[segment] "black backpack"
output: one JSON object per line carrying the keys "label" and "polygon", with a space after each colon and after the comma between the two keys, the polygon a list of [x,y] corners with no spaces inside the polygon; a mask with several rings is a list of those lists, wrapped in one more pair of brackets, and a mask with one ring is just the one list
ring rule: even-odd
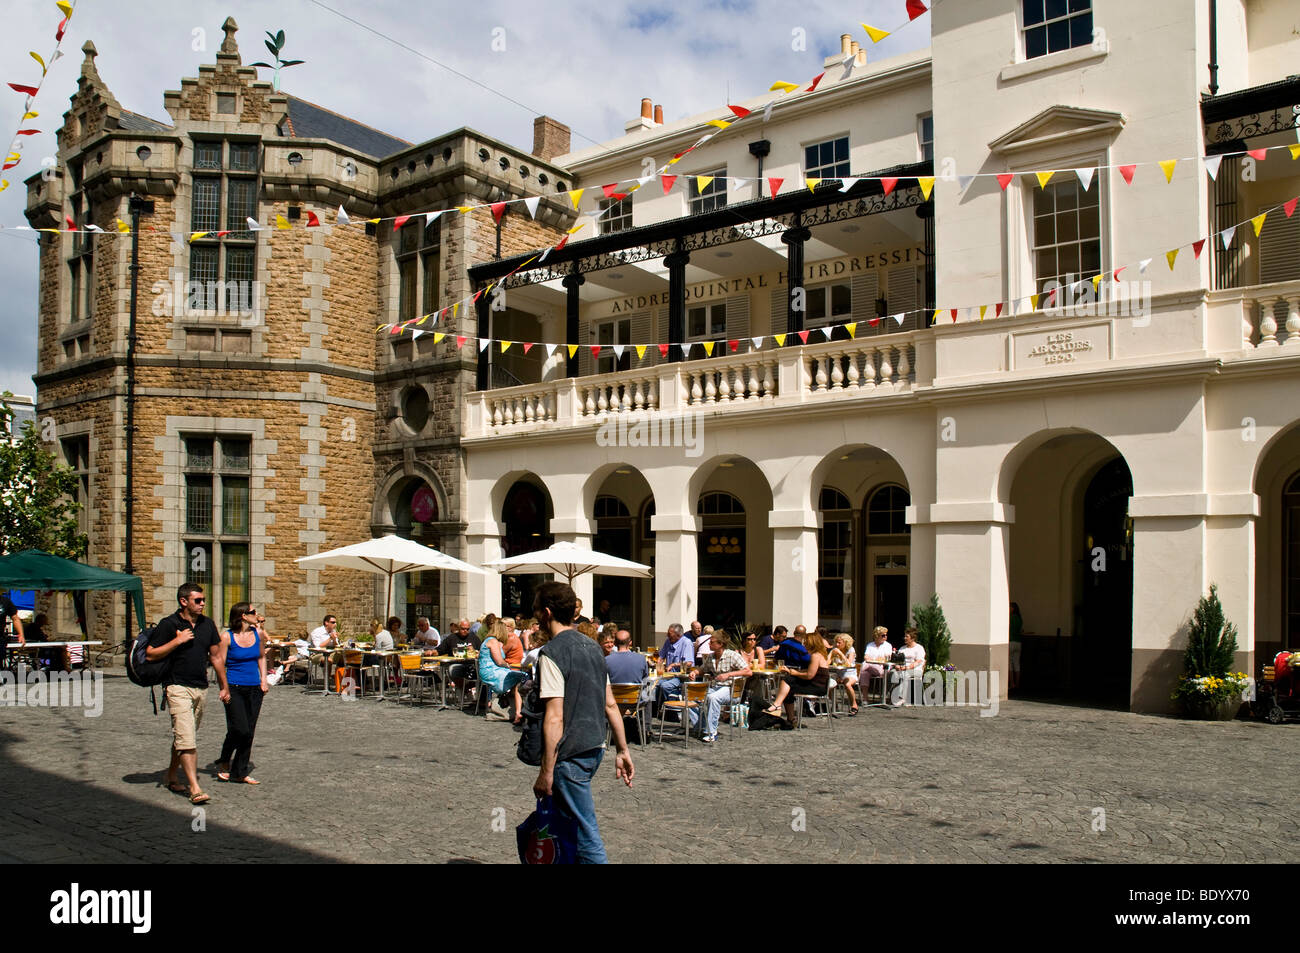
{"label": "black backpack", "polygon": [[134,684],[151,689],[150,694],[155,716],[159,710],[153,688],[164,683],[170,674],[172,667],[171,657],[153,661],[147,659],[146,651],[156,630],[153,625],[142,628],[127,655],[126,666],[129,679]]}
{"label": "black backpack", "polygon": [[521,704],[522,728],[517,745],[517,757],[523,763],[532,766],[542,765],[543,739],[543,731],[542,724],[545,711],[545,704],[540,696],[540,676],[533,680],[531,689],[523,696]]}

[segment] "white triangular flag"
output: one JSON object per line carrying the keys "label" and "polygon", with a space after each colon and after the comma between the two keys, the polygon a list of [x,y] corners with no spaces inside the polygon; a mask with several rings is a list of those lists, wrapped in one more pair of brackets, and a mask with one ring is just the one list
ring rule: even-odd
{"label": "white triangular flag", "polygon": [[1222,230],[1221,234],[1223,246],[1225,250],[1230,248],[1235,232],[1237,226],[1234,225]]}
{"label": "white triangular flag", "polygon": [[900,327],[904,323],[905,317],[905,313],[900,313],[892,317]]}
{"label": "white triangular flag", "polygon": [[959,185],[959,189],[962,193],[969,187],[976,177],[975,175],[959,175],[957,180]]}
{"label": "white triangular flag", "polygon": [[426,223],[426,227],[438,219],[446,210],[438,210],[436,211],[432,211],[425,213]]}
{"label": "white triangular flag", "polygon": [[418,339],[422,335],[428,333],[427,331],[420,329],[413,329],[412,334],[412,339]]}
{"label": "white triangular flag", "polygon": [[337,224],[342,225],[346,225],[350,224],[350,219],[342,205],[340,205],[337,214]]}
{"label": "white triangular flag", "polygon": [[645,176],[639,177],[637,179],[638,186],[643,187],[650,181],[657,177],[654,175]]}
{"label": "white triangular flag", "polygon": [[1139,264],[1139,272],[1144,274],[1147,268],[1153,259],[1149,258],[1142,260]]}
{"label": "white triangular flag", "polygon": [[539,196],[524,198],[524,203],[529,212],[531,218],[535,219],[540,200]]}
{"label": "white triangular flag", "polygon": [[545,262],[550,253],[554,250],[554,246],[548,246],[541,254],[538,260],[539,264]]}
{"label": "white triangular flag", "polygon": [[760,350],[763,338],[761,336],[751,338],[752,345],[754,350]]}
{"label": "white triangular flag", "polygon": [[487,349],[490,344],[490,339],[479,339],[479,347],[480,353]]}
{"label": "white triangular flag", "polygon": [[86,230],[92,232],[98,233],[102,233],[103,229],[98,226],[94,224],[86,224]]}
{"label": "white triangular flag", "polygon": [[771,100],[764,109],[763,120],[765,122],[769,121],[775,104],[775,100]]}
{"label": "white triangular flag", "polygon": [[679,343],[675,345],[678,349],[680,353],[684,358],[688,355],[689,351],[688,352],[689,345]]}
{"label": "white triangular flag", "polygon": [[251,217],[247,217],[246,221],[249,231],[258,231],[263,229],[257,221]]}
{"label": "white triangular flag", "polygon": [[625,345],[619,344],[615,344],[617,345],[612,345],[612,349],[615,355],[616,359],[620,359],[625,348]]}
{"label": "white triangular flag", "polygon": [[1077,168],[1075,172],[1081,184],[1082,188],[1085,192],[1089,190],[1096,170],[1092,168]]}
{"label": "white triangular flag", "polygon": [[832,333],[831,328],[824,326],[818,329],[822,334],[825,340],[830,340]]}
{"label": "white triangular flag", "polygon": [[840,191],[843,192],[847,191],[857,184],[860,178],[853,177],[841,179],[841,184]]}
{"label": "white triangular flag", "polygon": [[1211,180],[1217,181],[1217,176],[1222,159],[1222,155],[1204,156],[1205,169]]}
{"label": "white triangular flag", "polygon": [[560,346],[556,343],[548,343],[545,345],[548,358],[554,355],[555,351]]}

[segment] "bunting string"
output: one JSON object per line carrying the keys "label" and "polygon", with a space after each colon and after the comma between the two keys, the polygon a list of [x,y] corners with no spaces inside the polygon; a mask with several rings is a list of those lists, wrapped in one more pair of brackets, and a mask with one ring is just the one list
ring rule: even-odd
{"label": "bunting string", "polygon": [[[39,113],[31,108],[44,84],[50,66],[62,56],[61,47],[69,21],[75,9],[76,0],[57,0],[55,5],[62,17],[54,30],[55,46],[48,60],[33,50],[28,55],[40,66],[40,76],[34,85],[28,83],[8,82],[7,86],[24,97],[20,116],[15,134],[12,138],[3,162],[0,166],[0,175],[16,167],[21,163],[25,137],[39,135],[42,130],[28,125],[29,121],[39,118]],[[0,193],[9,187],[9,180],[0,177]]]}

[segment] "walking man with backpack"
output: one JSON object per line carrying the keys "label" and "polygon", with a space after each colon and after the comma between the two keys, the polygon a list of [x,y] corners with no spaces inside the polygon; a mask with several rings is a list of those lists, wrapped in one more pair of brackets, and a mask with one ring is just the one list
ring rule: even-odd
{"label": "walking man with backpack", "polygon": [[577,863],[606,863],[606,857],[597,822],[590,783],[603,758],[606,724],[611,730],[616,749],[616,775],[630,787],[634,773],[624,731],[622,716],[611,690],[605,658],[597,643],[571,628],[578,603],[574,592],[566,583],[550,582],[538,587],[532,612],[539,622],[539,637],[546,640],[540,651],[538,671],[538,694],[543,706],[540,769],[533,789],[538,798],[551,796],[558,811],[576,824]]}
{"label": "walking man with backpack", "polygon": [[178,612],[160,621],[149,640],[146,657],[149,662],[168,660],[169,670],[162,683],[165,687],[165,703],[171,717],[173,736],[171,759],[165,777],[168,788],[178,794],[187,791],[177,781],[176,772],[178,765],[184,772],[190,800],[193,804],[204,804],[211,798],[200,789],[197,776],[196,735],[203,713],[208,685],[207,666],[210,660],[217,674],[222,702],[230,700],[219,633],[211,619],[203,615],[205,600],[202,587],[193,583],[184,583],[177,590]]}

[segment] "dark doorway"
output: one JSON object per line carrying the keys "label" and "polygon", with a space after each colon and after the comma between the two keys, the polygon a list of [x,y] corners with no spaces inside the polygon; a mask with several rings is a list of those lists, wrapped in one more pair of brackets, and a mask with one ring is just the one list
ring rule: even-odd
{"label": "dark doorway", "polygon": [[903,643],[902,636],[909,619],[908,594],[908,576],[900,574],[876,574],[873,579],[875,596],[874,616],[870,628],[874,629],[875,625],[883,625],[889,630],[888,639],[895,648],[901,647]]}
{"label": "dark doorway", "polygon": [[[507,495],[502,514],[505,532],[502,541],[503,556],[509,557],[549,547],[554,541],[548,530],[550,515],[546,494],[535,484],[520,481],[514,484]],[[534,591],[547,577],[543,575],[503,575],[502,580],[502,610],[505,615],[530,615]]]}
{"label": "dark doorway", "polygon": [[1100,469],[1085,490],[1082,551],[1082,591],[1078,629],[1071,660],[1071,694],[1079,699],[1109,706],[1128,707],[1131,684],[1133,583],[1133,543],[1128,507],[1133,491],[1131,474],[1123,458],[1115,458]]}

